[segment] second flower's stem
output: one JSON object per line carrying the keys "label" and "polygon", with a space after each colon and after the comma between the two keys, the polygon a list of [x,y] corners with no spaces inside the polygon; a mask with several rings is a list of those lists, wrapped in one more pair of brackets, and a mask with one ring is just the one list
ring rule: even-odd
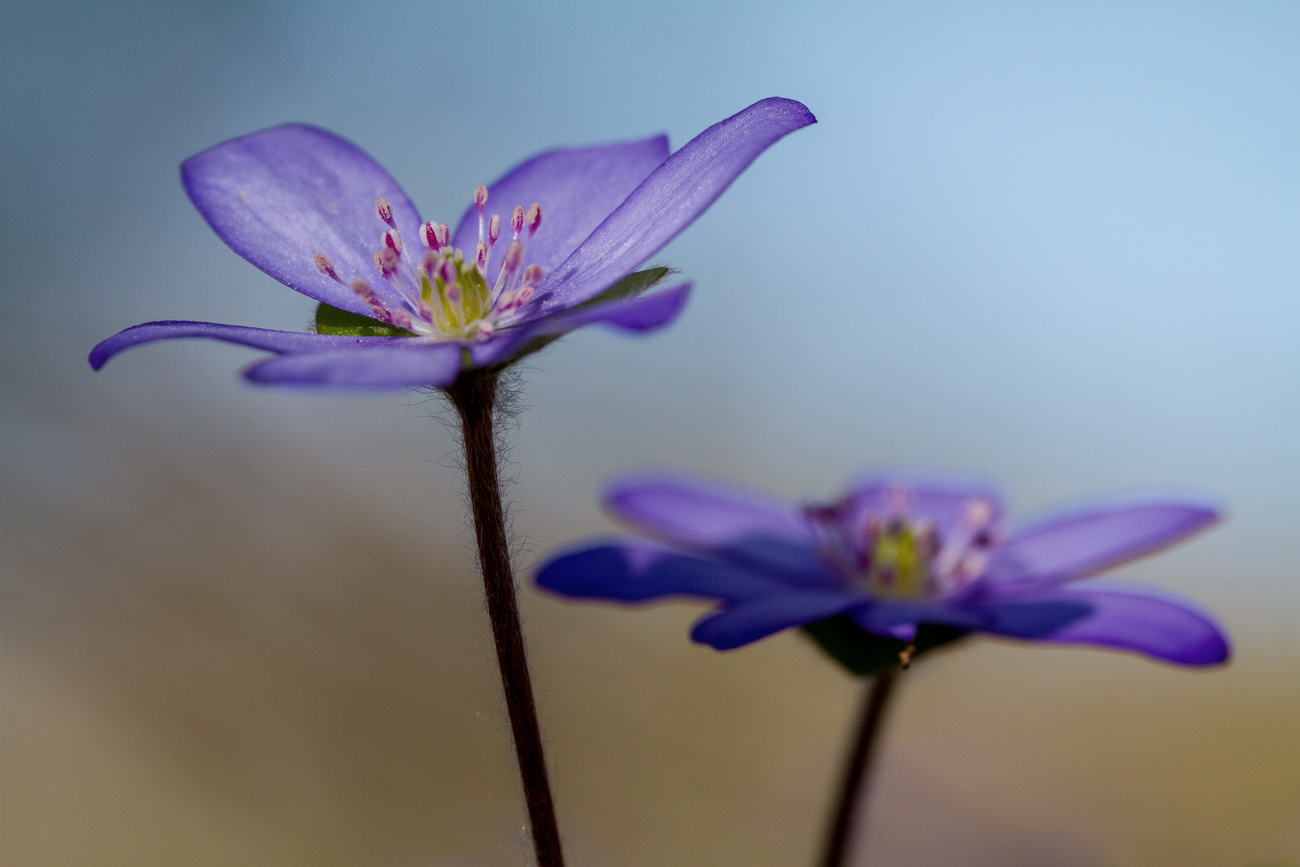
{"label": "second flower's stem", "polygon": [[896,668],[888,668],[875,675],[871,686],[865,694],[857,733],[842,773],[839,795],[829,827],[819,867],[844,867],[856,820],[862,809],[859,803],[864,801],[863,793],[869,774],[886,709],[899,673]]}
{"label": "second flower's stem", "polygon": [[469,373],[446,391],[459,414],[462,425],[468,487],[487,605],[530,823],[538,867],[563,867],[563,858],[517,604],[516,588],[510,562],[504,510],[501,499],[494,427],[494,412],[497,393],[497,375],[489,373]]}

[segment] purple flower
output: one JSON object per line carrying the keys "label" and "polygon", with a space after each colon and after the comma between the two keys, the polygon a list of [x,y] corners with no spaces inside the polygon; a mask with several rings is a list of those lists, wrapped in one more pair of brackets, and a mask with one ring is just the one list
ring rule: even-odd
{"label": "purple flower", "polygon": [[866,633],[910,641],[920,625],[955,634],[974,632],[1056,644],[1084,644],[1133,651],[1185,666],[1224,663],[1229,652],[1225,634],[1210,616],[1184,600],[1153,589],[1082,579],[1171,545],[1219,520],[1212,506],[1181,499],[1135,499],[1088,506],[1007,528],[998,491],[978,484],[872,477],[854,485],[840,501],[824,505],[799,505],[698,478],[654,472],[617,479],[606,489],[605,508],[617,519],[657,541],[621,539],[575,547],[548,560],[536,575],[540,586],[567,596],[634,602],[669,596],[705,597],[722,603],[694,625],[693,640],[729,650],[791,627],[850,621]]}
{"label": "purple flower", "polygon": [[287,332],[202,322],[160,321],[133,326],[96,345],[88,359],[96,370],[126,348],[165,339],[206,336],[275,353],[244,371],[253,382],[344,387],[448,386],[467,368],[498,368],[582,325],[598,323],[633,332],[651,331],[672,322],[684,304],[690,284],[641,295],[669,269],[631,272],[696,219],[761,152],[786,134],[816,121],[806,107],[790,99],[768,98],[715,125],[670,156],[666,136],[585,148],[554,150],[530,158],[487,187],[480,186],[453,233],[447,225],[423,219],[395,181],[363,151],[328,131],[306,125],[285,125],[227,141],[184,162],[181,179],[194,205],[230,248],[279,281],[320,302],[315,333]]}

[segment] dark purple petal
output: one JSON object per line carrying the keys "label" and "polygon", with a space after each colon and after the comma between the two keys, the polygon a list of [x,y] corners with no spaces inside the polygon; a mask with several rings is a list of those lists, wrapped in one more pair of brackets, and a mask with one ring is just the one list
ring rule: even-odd
{"label": "dark purple petal", "polygon": [[1039,636],[1035,640],[1063,644],[1079,644],[1139,652],[1170,663],[1192,666],[1216,665],[1226,661],[1230,653],[1226,634],[1210,615],[1188,601],[1173,595],[1151,589],[1096,582],[1062,588],[1061,598],[1078,600],[1092,607],[1092,613],[1046,636]]}
{"label": "dark purple petal", "polygon": [[[351,143],[327,131],[307,125],[288,124],[227,141],[188,159],[181,167],[183,184],[194,204],[220,238],[252,264],[299,292],[350,312],[369,316],[369,308],[346,286],[352,279],[365,279],[384,297],[388,288],[376,272],[373,257],[386,227],[375,214],[375,199],[383,197],[392,205],[394,218],[408,248],[418,248],[419,213],[395,181],[373,159]],[[318,252],[329,257],[343,286],[319,272],[313,259]]]}
{"label": "dark purple petal", "polygon": [[[490,195],[484,215],[499,214],[502,221],[502,237],[494,254],[488,277],[494,281],[510,237],[510,215],[516,204],[526,210],[536,201],[542,208],[542,225],[527,248],[526,264],[537,264],[548,272],[560,264],[669,154],[667,137],[660,135],[646,139],[585,148],[553,150],[530,158],[487,187]],[[453,235],[452,244],[472,257],[478,238],[478,213],[472,204],[466,209]]]}
{"label": "dark purple petal", "polygon": [[792,100],[770,97],[707,129],[657,167],[562,264],[544,278],[538,288],[537,316],[589,299],[636,268],[696,219],[760,153],[784,135],[816,121],[806,107]]}
{"label": "dark purple petal", "polygon": [[543,564],[536,574],[536,581],[540,587],[571,597],[606,599],[629,602],[640,601],[668,596],[688,596],[737,600],[779,591],[781,586],[752,573],[711,560],[684,554],[637,540],[618,540],[610,544],[587,545],[558,554]]}
{"label": "dark purple petal", "polygon": [[1163,549],[1215,523],[1219,516],[1215,509],[1205,504],[1186,501],[1153,501],[1101,506],[1043,520],[1015,532],[996,550],[988,575],[994,579],[1013,579],[1023,576],[1086,576]]}
{"label": "dark purple petal", "polygon": [[815,591],[787,592],[762,596],[728,605],[721,610],[697,622],[691,633],[692,639],[720,650],[729,650],[752,642],[793,626],[802,625],[840,614],[867,602],[863,595],[847,590],[823,590]]}
{"label": "dark purple petal", "polygon": [[1093,608],[1085,599],[1055,598],[1012,600],[999,601],[979,608],[984,618],[978,628],[983,631],[1004,636],[1028,639],[1044,639],[1059,630],[1088,616],[1093,612]]}
{"label": "dark purple petal", "polygon": [[92,349],[88,360],[94,369],[99,369],[111,358],[124,350],[147,343],[178,338],[209,338],[278,353],[324,352],[344,347],[381,344],[396,339],[387,337],[361,337],[326,335],[303,332],[290,332],[204,322],[180,321],[159,321],[145,323],[128,328],[102,341]]}
{"label": "dark purple petal", "polygon": [[445,387],[455,380],[461,368],[462,350],[459,343],[426,341],[415,338],[381,338],[389,343],[341,351],[279,356],[253,365],[245,371],[246,378],[256,383],[310,386],[326,386],[368,389],[413,386]]}
{"label": "dark purple petal", "polygon": [[618,477],[605,486],[604,506],[609,514],[631,527],[669,542],[696,549],[711,550],[733,545],[742,540],[766,537],[780,539],[811,548],[816,545],[816,538],[802,510],[798,507],[774,497],[707,479],[666,472],[641,472]]}
{"label": "dark purple petal", "polygon": [[975,629],[985,621],[981,613],[965,608],[947,605],[939,601],[892,599],[877,599],[869,606],[853,614],[853,619],[866,630],[877,632],[887,632],[900,626],[930,623],[965,629]]}
{"label": "dark purple petal", "polygon": [[637,334],[649,332],[670,324],[682,310],[691,289],[691,284],[686,284],[625,300],[618,300],[566,311],[516,327],[498,331],[492,340],[470,345],[469,349],[474,366],[485,367],[506,362],[539,338],[559,336],[586,325],[598,324]]}

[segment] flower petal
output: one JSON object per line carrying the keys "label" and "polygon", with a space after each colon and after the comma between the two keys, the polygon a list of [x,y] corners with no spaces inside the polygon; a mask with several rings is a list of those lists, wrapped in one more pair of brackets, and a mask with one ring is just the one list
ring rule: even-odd
{"label": "flower petal", "polygon": [[979,479],[964,477],[942,477],[891,473],[870,475],[857,480],[851,487],[849,493],[853,509],[847,521],[849,526],[856,526],[865,514],[889,514],[896,505],[902,505],[913,518],[924,518],[933,524],[944,539],[970,530],[969,511],[973,502],[982,501],[990,507],[993,521],[1003,513],[1002,496],[996,487]]}
{"label": "flower petal", "polygon": [[[366,279],[384,297],[388,287],[377,275],[373,258],[385,226],[375,214],[376,199],[383,196],[393,208],[393,217],[407,244],[416,244],[420,218],[413,204],[386,171],[355,145],[325,130],[301,124],[287,124],[227,141],[189,159],[181,166],[182,180],[191,200],[219,237],[240,255],[271,276],[305,295],[351,312],[368,315],[370,309],[346,285],[353,279]],[[318,252],[330,258],[342,285],[319,272],[313,259]]]}
{"label": "flower petal", "polygon": [[641,333],[656,330],[669,324],[681,313],[692,287],[689,283],[627,299],[583,305],[537,320],[535,334],[562,334],[590,324],[608,325],[625,331]]}
{"label": "flower petal", "polygon": [[725,606],[722,610],[704,618],[696,623],[691,634],[692,639],[720,650],[729,650],[752,642],[790,627],[809,623],[843,613],[868,601],[862,595],[848,590],[826,590],[791,592],[767,595]]}
{"label": "flower petal", "polygon": [[609,514],[631,527],[669,542],[697,549],[712,550],[732,545],[742,540],[763,537],[779,539],[810,547],[816,545],[816,538],[801,509],[778,498],[708,479],[661,471],[624,474],[606,485],[603,505]]}
{"label": "flower petal", "polygon": [[346,387],[366,389],[405,387],[445,387],[455,380],[461,368],[462,349],[459,343],[422,341],[416,338],[375,338],[386,343],[339,351],[285,355],[254,364],[245,371],[245,378],[263,384]]}
{"label": "flower petal", "polygon": [[1027,639],[1050,640],[1051,634],[1059,634],[1059,630],[1090,615],[1094,609],[1086,600],[1068,598],[1052,597],[1035,599],[1005,600],[982,606],[978,609],[983,618],[978,628],[982,631],[1003,636]]}
{"label": "flower petal", "polygon": [[524,351],[539,338],[557,337],[589,324],[600,324],[636,334],[649,332],[670,324],[681,313],[692,285],[687,284],[629,299],[622,299],[568,310],[512,328],[499,331],[492,340],[469,345],[472,363],[480,368],[505,363]]}
{"label": "flower petal", "polygon": [[305,332],[291,332],[205,322],[183,321],[155,321],[130,327],[102,341],[93,348],[89,356],[90,365],[97,370],[116,354],[133,347],[162,340],[182,338],[209,338],[279,353],[323,352],[346,346],[371,345],[392,340],[386,337],[360,337],[325,335]]}
{"label": "flower petal", "polygon": [[778,591],[780,586],[757,575],[719,562],[689,555],[637,540],[617,540],[608,544],[584,545],[561,553],[550,559],[538,570],[535,580],[543,588],[571,597],[608,599],[629,602],[640,601],[667,596],[693,596],[737,600]]}
{"label": "flower petal", "polygon": [[997,580],[1017,579],[1023,576],[1087,576],[1165,548],[1215,523],[1220,515],[1209,505],[1188,501],[1146,501],[1100,506],[1046,519],[1016,531],[997,548],[989,568],[989,578]]}
{"label": "flower petal", "polygon": [[769,146],[790,132],[816,121],[807,108],[797,101],[769,97],[704,131],[652,172],[564,262],[541,281],[533,308],[538,316],[579,303],[611,285],[653,255],[694,220]]}
{"label": "flower petal", "polygon": [[1227,636],[1221,626],[1207,613],[1188,601],[1156,590],[1101,582],[1090,582],[1062,589],[1062,599],[1078,599],[1092,607],[1092,613],[1036,640],[1062,644],[1079,644],[1134,651],[1175,664],[1193,666],[1208,666],[1225,662],[1230,654]]}
{"label": "flower petal", "polygon": [[[508,243],[510,214],[516,205],[527,209],[535,202],[542,207],[542,225],[528,246],[526,264],[538,264],[548,273],[561,263],[669,155],[667,136],[660,135],[641,140],[582,148],[552,150],[532,157],[489,185],[487,214],[498,213],[503,221],[501,245]],[[452,244],[472,257],[478,238],[478,213],[472,204],[466,209],[453,235]],[[503,246],[498,247],[488,274],[490,284],[494,281],[505,252]]]}
{"label": "flower petal", "polygon": [[903,599],[877,599],[870,606],[854,613],[853,620],[864,629],[875,632],[889,632],[901,626],[929,623],[964,629],[978,628],[984,619],[980,613],[963,607],[945,605],[941,602],[911,601]]}

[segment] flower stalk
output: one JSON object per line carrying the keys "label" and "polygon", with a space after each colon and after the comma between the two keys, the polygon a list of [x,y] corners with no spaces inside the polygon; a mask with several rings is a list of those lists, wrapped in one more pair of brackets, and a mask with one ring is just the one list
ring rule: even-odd
{"label": "flower stalk", "polygon": [[563,867],[563,857],[527,660],[526,649],[519,615],[515,581],[510,563],[504,511],[500,489],[494,423],[498,376],[497,372],[476,372],[460,377],[446,392],[457,411],[461,422],[468,488],[484,589],[530,824],[538,867]]}
{"label": "flower stalk", "polygon": [[862,704],[858,729],[842,773],[839,793],[827,831],[819,867],[842,867],[846,864],[849,848],[854,839],[854,829],[864,811],[865,794],[886,710],[895,688],[899,671],[899,667],[890,667],[876,674]]}

